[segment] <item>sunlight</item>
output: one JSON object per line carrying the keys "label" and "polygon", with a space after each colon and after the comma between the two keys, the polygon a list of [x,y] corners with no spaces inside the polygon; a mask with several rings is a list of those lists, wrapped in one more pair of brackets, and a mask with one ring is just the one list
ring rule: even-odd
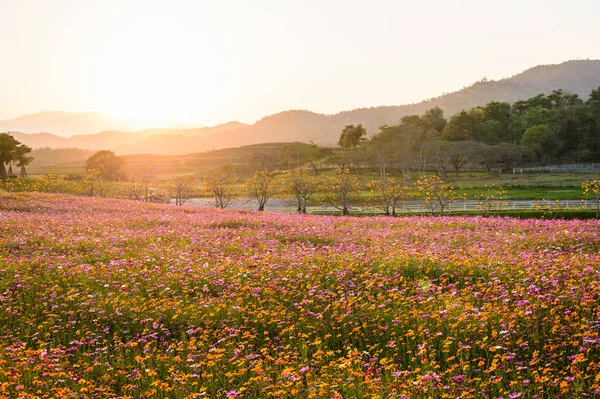
{"label": "sunlight", "polygon": [[232,91],[234,82],[227,78],[226,72],[215,63],[205,62],[197,55],[185,51],[167,41],[149,43],[133,48],[123,48],[117,58],[104,60],[103,65],[94,67],[103,69],[103,79],[95,82],[96,87],[94,91],[98,94],[99,107],[109,114],[129,121],[137,128],[157,127],[169,125],[184,121],[202,121],[223,98],[223,93]]}

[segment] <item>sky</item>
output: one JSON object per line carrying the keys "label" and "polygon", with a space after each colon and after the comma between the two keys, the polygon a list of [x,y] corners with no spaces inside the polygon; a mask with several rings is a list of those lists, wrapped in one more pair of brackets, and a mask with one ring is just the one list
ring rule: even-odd
{"label": "sky", "polygon": [[413,103],[459,89],[484,77],[491,79],[506,78],[536,65],[558,63],[571,59],[600,59],[600,1],[506,0],[499,2],[458,0],[450,1],[361,0],[251,0],[0,0],[0,120],[51,109],[78,112],[96,111],[133,122],[140,127],[173,125],[212,125],[234,120],[251,123],[265,116],[289,109],[304,109],[328,114],[356,108]]}

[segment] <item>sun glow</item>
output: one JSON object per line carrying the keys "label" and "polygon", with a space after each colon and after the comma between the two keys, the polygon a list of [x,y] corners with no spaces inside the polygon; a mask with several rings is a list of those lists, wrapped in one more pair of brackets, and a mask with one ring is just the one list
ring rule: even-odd
{"label": "sun glow", "polygon": [[[227,101],[236,96],[240,84],[238,56],[222,23],[218,18],[205,12],[199,16],[183,8],[176,14],[167,13],[169,9],[158,3],[148,3],[142,8],[122,9],[117,13],[105,16],[104,23],[94,35],[93,39],[69,35],[70,47],[81,49],[75,59],[76,67],[74,79],[82,102],[90,104],[89,108],[128,121],[137,128],[168,126],[179,123],[210,123],[215,113],[228,107]],[[81,18],[81,22],[74,21],[73,33],[89,28],[81,25],[90,18]]]}
{"label": "sun glow", "polygon": [[191,55],[166,43],[156,43],[151,46],[136,48],[126,51],[117,59],[107,61],[104,66],[105,70],[102,81],[98,82],[97,90],[102,107],[109,114],[126,119],[141,127],[159,126],[181,121],[200,121],[211,111],[213,104],[217,103],[222,92],[229,91],[231,87],[223,87],[225,80],[219,75],[219,71],[208,63],[202,63]]}

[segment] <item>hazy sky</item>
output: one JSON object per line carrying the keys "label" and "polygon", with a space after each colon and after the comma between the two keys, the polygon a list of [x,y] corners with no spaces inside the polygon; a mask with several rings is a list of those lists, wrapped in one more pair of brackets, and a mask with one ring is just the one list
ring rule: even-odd
{"label": "hazy sky", "polygon": [[289,109],[306,109],[327,114],[359,107],[410,103],[459,89],[485,76],[495,79],[509,76],[533,66],[581,58],[600,59],[600,0],[553,1],[511,0],[498,1],[308,0],[188,0],[0,0],[0,120],[43,110],[96,111],[131,119],[145,125],[178,122],[209,125],[234,120],[252,122],[266,115]]}

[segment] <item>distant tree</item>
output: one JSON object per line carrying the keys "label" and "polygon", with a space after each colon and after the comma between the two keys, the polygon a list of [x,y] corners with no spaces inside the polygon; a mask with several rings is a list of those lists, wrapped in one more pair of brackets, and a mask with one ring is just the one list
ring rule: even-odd
{"label": "distant tree", "polygon": [[0,133],[0,179],[7,179],[8,173],[5,164],[9,164],[17,159],[17,148],[22,144],[13,137],[13,136],[6,133]]}
{"label": "distant tree", "polygon": [[374,158],[379,170],[380,180],[386,181],[388,165],[391,161],[393,155],[396,151],[396,140],[394,140],[394,135],[389,129],[389,127],[384,125],[379,128],[380,132],[374,136],[369,141],[367,145],[367,149]]}
{"label": "distant tree", "polygon": [[333,176],[328,176],[325,181],[320,190],[324,195],[325,201],[335,208],[341,210],[343,215],[350,215],[349,204],[354,194],[358,192],[360,188],[357,176],[351,173],[349,169],[343,169]]}
{"label": "distant tree", "polygon": [[356,126],[352,125],[347,125],[343,130],[340,136],[338,143],[340,147],[347,148],[354,148],[358,146],[361,142],[365,140],[366,136],[366,131],[361,124]]}
{"label": "distant tree", "polygon": [[285,145],[281,150],[280,156],[285,166],[290,170],[300,167],[306,164],[310,166],[315,174],[317,174],[320,162],[329,155],[331,154],[331,150],[326,148],[320,147],[312,142],[310,144],[296,143]]}
{"label": "distant tree", "polygon": [[570,107],[575,105],[579,105],[584,102],[579,98],[577,94],[567,93],[561,89],[556,90],[552,90],[554,91],[546,97],[551,101],[551,107],[557,109]]}
{"label": "distant tree", "polygon": [[258,171],[268,172],[276,168],[280,161],[276,153],[268,152],[262,151],[264,152],[256,152],[248,159],[247,163],[251,170]]}
{"label": "distant tree", "polygon": [[493,209],[499,210],[501,206],[505,204],[504,199],[507,195],[507,191],[503,188],[495,185],[495,184],[488,185],[484,183],[483,188],[483,193],[478,196],[477,201],[477,207],[485,211],[487,216]]}
{"label": "distant tree", "polygon": [[511,144],[500,144],[493,147],[498,161],[498,165],[505,171],[512,172],[514,166],[526,160],[526,151],[520,146],[515,146]]}
{"label": "distant tree", "polygon": [[117,180],[122,177],[121,170],[123,163],[122,159],[117,156],[113,151],[103,150],[97,152],[86,160],[86,171],[97,170],[102,178],[106,180]]}
{"label": "distant tree", "polygon": [[374,180],[367,185],[367,187],[371,192],[370,200],[378,205],[384,212],[386,216],[397,216],[397,208],[407,197],[409,193],[408,186],[403,182],[398,182],[392,177],[388,177],[384,180],[382,179]]}
{"label": "distant tree", "polygon": [[236,172],[236,165],[232,163],[226,163],[228,164],[224,164],[219,167],[219,172],[218,174],[234,181],[237,179]]}
{"label": "distant tree", "polygon": [[286,189],[287,193],[293,196],[297,203],[297,213],[302,214],[307,214],[307,202],[318,192],[319,184],[319,180],[313,176],[309,176],[305,170],[301,168],[296,168],[285,176]]}
{"label": "distant tree", "polygon": [[32,148],[29,147],[23,144],[17,146],[15,154],[16,166],[20,168],[19,177],[27,177],[27,173],[26,168],[34,159],[33,157],[28,155],[32,152]]}
{"label": "distant tree", "polygon": [[111,188],[112,188],[110,180],[104,178],[101,174],[99,170],[95,169],[90,169],[85,175],[82,182],[87,189],[87,194],[91,197],[106,197]]}
{"label": "distant tree", "polygon": [[417,191],[423,199],[426,205],[430,210],[432,215],[435,215],[438,209],[443,217],[444,211],[457,197],[457,196],[452,185],[446,183],[438,176],[425,175],[419,178],[417,182]]}
{"label": "distant tree", "polygon": [[188,174],[186,175],[177,175],[173,177],[168,180],[168,186],[171,198],[175,198],[175,205],[180,206],[184,205],[192,196],[193,192],[193,184],[195,180],[195,176]]}
{"label": "distant tree", "polygon": [[336,149],[336,151],[327,159],[328,163],[335,164],[340,171],[352,169],[354,160],[353,153],[353,149],[344,150],[346,149]]}
{"label": "distant tree", "polygon": [[584,193],[587,197],[591,197],[595,198],[596,219],[600,219],[600,179],[596,179],[588,181],[582,183],[582,188],[584,189]]}
{"label": "distant tree", "polygon": [[245,190],[249,197],[257,203],[258,207],[258,211],[264,211],[265,206],[271,197],[272,198],[275,193],[275,181],[273,173],[262,171],[257,173],[245,182]]}
{"label": "distant tree", "polygon": [[472,161],[476,162],[484,166],[485,170],[489,173],[498,166],[500,161],[497,146],[490,146],[482,144],[472,158]]}
{"label": "distant tree", "polygon": [[596,101],[600,101],[600,87],[596,88],[598,89],[591,90],[593,91],[591,92],[588,101],[587,99],[587,104],[590,104]]}
{"label": "distant tree", "polygon": [[235,197],[234,182],[233,178],[231,174],[221,174],[213,172],[205,179],[205,192],[213,198],[213,205],[217,208],[223,209],[228,207],[232,202]]}
{"label": "distant tree", "polygon": [[536,125],[527,129],[524,134],[521,141],[522,146],[530,150],[535,155],[538,160],[549,160],[558,146],[558,143],[551,131],[548,125],[545,124],[541,125]]}
{"label": "distant tree", "polygon": [[450,120],[443,130],[443,139],[450,141],[481,140],[485,133],[484,120],[485,122],[484,111],[480,108],[474,108],[468,111],[463,111],[451,117]]}
{"label": "distant tree", "polygon": [[477,142],[470,141],[460,142],[461,143],[453,142],[443,143],[442,150],[449,164],[455,173],[455,176],[458,177],[460,172],[473,158],[478,152],[480,148]]}
{"label": "distant tree", "polygon": [[128,198],[132,200],[139,201],[145,200],[147,189],[145,186],[144,181],[140,179],[136,176],[130,173],[126,180],[126,190]]}
{"label": "distant tree", "polygon": [[444,113],[442,109],[437,106],[428,110],[422,115],[420,119],[429,127],[436,130],[438,132],[442,132],[448,121],[444,117]]}

